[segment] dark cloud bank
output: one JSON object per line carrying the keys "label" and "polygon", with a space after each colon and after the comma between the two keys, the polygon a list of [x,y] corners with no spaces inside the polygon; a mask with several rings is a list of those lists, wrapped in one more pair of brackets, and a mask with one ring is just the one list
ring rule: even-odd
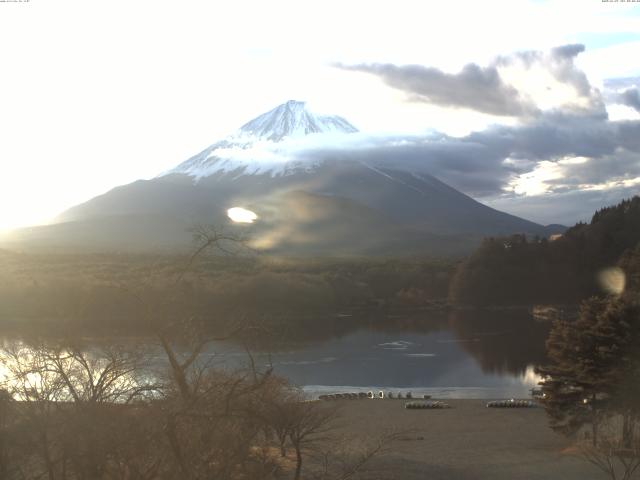
{"label": "dark cloud bank", "polygon": [[368,64],[370,65],[343,66],[344,69],[375,74],[381,78],[389,85],[406,92],[410,99],[443,106],[473,109],[487,114],[507,116],[520,116],[535,110],[535,106],[529,103],[521,97],[516,89],[503,83],[495,66],[484,68],[474,64],[467,64],[460,73],[454,74],[445,73],[437,69],[418,65],[398,66],[390,64]]}
{"label": "dark cloud bank", "polygon": [[575,66],[574,58],[585,49],[583,45],[566,45],[547,52],[532,51],[520,52],[507,56],[497,57],[490,65],[483,67],[474,63],[466,64],[459,73],[450,74],[436,68],[419,65],[406,65],[402,66],[386,63],[347,65],[337,64],[336,67],[346,70],[368,73],[378,76],[387,84],[406,93],[410,100],[433,104],[445,107],[464,108],[492,115],[523,117],[540,115],[541,112],[532,100],[512,86],[505,83],[500,75],[499,68],[518,65],[526,69],[541,65],[559,82],[573,86],[578,95],[589,100],[590,109],[604,111],[599,92],[590,85],[586,75]]}
{"label": "dark cloud bank", "polygon": [[[637,193],[638,187],[625,186],[623,182],[640,176],[640,121],[609,121],[604,103],[623,103],[640,111],[640,96],[634,79],[611,80],[605,84],[606,94],[591,86],[585,74],[574,65],[574,58],[585,49],[582,45],[566,45],[547,52],[521,52],[497,58],[487,67],[469,64],[456,74],[445,73],[435,68],[417,65],[401,66],[387,64],[337,65],[343,69],[370,73],[380,77],[386,83],[405,92],[410,100],[430,103],[446,107],[464,108],[493,115],[518,117],[522,120],[520,126],[494,126],[459,139],[438,133],[426,138],[411,137],[381,140],[371,148],[354,151],[350,154],[386,166],[402,165],[418,172],[428,172],[468,194],[507,211],[545,223],[571,223],[589,218],[595,209]],[[556,81],[573,86],[577,94],[586,100],[586,108],[567,107],[550,111],[541,111],[526,97],[501,79],[498,67],[517,63],[525,68],[539,64],[549,71]],[[505,190],[511,181],[519,175],[532,171],[542,161],[558,162],[568,157],[585,157],[583,163],[570,164],[563,162],[557,165],[563,178],[547,182],[550,193],[533,197],[523,197]]]}

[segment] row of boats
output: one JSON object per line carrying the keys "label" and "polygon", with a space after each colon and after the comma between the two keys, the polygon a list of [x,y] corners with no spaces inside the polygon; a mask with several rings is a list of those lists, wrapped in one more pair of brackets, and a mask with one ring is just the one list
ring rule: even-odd
{"label": "row of boats", "polygon": [[526,400],[519,400],[511,399],[509,400],[501,400],[488,402],[486,406],[488,408],[534,408],[538,407],[538,403],[534,401]]}
{"label": "row of boats", "polygon": [[[386,398],[391,399],[414,399],[412,392],[408,392],[404,395],[400,393],[395,394],[391,392],[386,393],[383,391],[376,392],[370,391],[369,392],[349,393],[341,393],[321,395],[317,398],[324,401],[328,400],[355,399],[382,399]],[[426,394],[421,397],[424,399],[429,399],[432,397]]]}
{"label": "row of boats", "polygon": [[409,402],[405,403],[404,408],[407,409],[447,409],[452,407],[448,404],[441,401],[430,401],[428,402]]}
{"label": "row of boats", "polygon": [[[323,401],[344,400],[371,399],[408,399],[410,400],[414,398],[411,392],[407,392],[404,396],[400,393],[396,395],[390,392],[386,394],[382,391],[377,393],[370,391],[368,392],[360,392],[356,393],[352,392],[320,395],[318,399]],[[506,400],[501,400],[491,401],[486,404],[486,408],[535,408],[539,406],[538,402],[529,400],[521,400],[510,399]],[[441,401],[431,401],[423,402],[411,401],[404,404],[404,408],[409,409],[434,409],[451,408],[449,404]],[[429,400],[432,396],[423,394],[423,400]]]}

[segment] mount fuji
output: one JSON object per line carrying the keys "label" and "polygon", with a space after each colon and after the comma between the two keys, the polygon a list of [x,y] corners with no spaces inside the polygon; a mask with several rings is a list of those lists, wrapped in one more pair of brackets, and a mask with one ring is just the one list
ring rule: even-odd
{"label": "mount fuji", "polygon": [[200,153],[182,163],[167,173],[185,174],[198,179],[218,174],[231,173],[235,176],[244,174],[280,176],[294,173],[297,169],[310,167],[302,161],[291,159],[297,149],[304,148],[311,137],[327,139],[331,134],[341,135],[359,132],[356,128],[343,118],[338,116],[323,116],[312,113],[306,106],[305,102],[291,100],[283,104],[243,125],[240,129],[223,140],[215,143]]}
{"label": "mount fuji", "polygon": [[343,117],[316,115],[302,102],[291,100],[251,120],[230,135],[155,178],[121,186],[63,212],[52,225],[24,229],[14,234],[14,242],[29,246],[137,251],[185,249],[189,246],[190,236],[186,231],[195,224],[231,225],[227,210],[240,207],[251,211],[257,220],[251,224],[233,224],[235,228],[246,229],[253,246],[262,251],[288,255],[356,255],[459,254],[473,249],[484,236],[519,233],[545,236],[558,231],[487,207],[426,173],[416,173],[392,158],[383,166],[369,162],[365,150],[357,149],[363,135]]}

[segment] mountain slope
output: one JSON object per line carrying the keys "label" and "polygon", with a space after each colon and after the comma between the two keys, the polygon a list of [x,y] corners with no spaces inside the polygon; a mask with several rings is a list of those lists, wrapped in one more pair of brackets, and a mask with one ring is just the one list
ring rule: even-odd
{"label": "mountain slope", "polygon": [[401,223],[417,226],[434,233],[447,234],[475,233],[485,235],[494,235],[518,232],[545,235],[545,227],[485,206],[433,177],[425,174],[418,175],[396,170],[374,168],[358,162],[338,161],[327,161],[311,172],[299,171],[287,176],[272,177],[269,173],[237,176],[235,171],[214,174],[195,183],[185,174],[174,174],[115,188],[106,194],[66,211],[59,217],[61,221],[85,220],[92,217],[104,215],[122,215],[146,212],[165,212],[188,218],[218,220],[225,217],[227,209],[237,205],[252,205],[258,215],[263,216],[269,208],[270,199],[276,192],[291,191],[303,191],[323,196],[345,198],[381,212]]}
{"label": "mountain slope", "polygon": [[[317,144],[355,133],[357,129],[340,117],[315,115],[301,102],[290,101],[250,121],[233,134],[156,178],[121,186],[62,213],[58,219],[59,225],[22,231],[22,240],[44,242],[49,231],[59,244],[78,244],[77,239],[84,238],[90,246],[145,249],[145,245],[184,248],[190,237],[184,231],[186,226],[203,223],[221,226],[230,223],[225,211],[240,205],[255,212],[259,219],[250,227],[254,246],[267,251],[294,254],[360,254],[461,253],[474,247],[483,236],[523,233],[544,236],[551,232],[541,225],[489,208],[431,176],[403,170],[401,165],[394,169],[377,167],[339,150],[325,155],[300,155],[300,146],[310,138]],[[92,229],[101,233],[98,237],[85,234]]]}

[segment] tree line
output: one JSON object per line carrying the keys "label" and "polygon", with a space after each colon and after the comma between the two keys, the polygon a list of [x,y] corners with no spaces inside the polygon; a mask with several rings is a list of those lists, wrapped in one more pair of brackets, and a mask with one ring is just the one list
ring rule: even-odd
{"label": "tree line", "polygon": [[[317,259],[211,255],[199,257],[178,287],[181,295],[160,314],[169,317],[189,311],[191,315],[206,319],[211,327],[218,327],[219,319],[229,317],[254,317],[267,315],[273,318],[319,316],[364,309],[425,307],[446,303],[450,279],[456,264],[454,260],[422,258],[400,259]],[[153,331],[167,320],[159,315],[151,318],[144,315],[142,304],[130,295],[131,286],[148,302],[157,302],[168,296],[174,296],[172,280],[185,261],[185,257],[105,254],[101,255],[52,255],[0,252],[0,323],[6,328],[26,329],[31,324],[40,329],[52,326],[57,330],[67,324],[71,330],[84,329],[89,333],[105,331],[136,332]]]}
{"label": "tree line", "polygon": [[586,298],[602,292],[598,275],[605,269],[618,265],[632,281],[637,281],[638,264],[630,261],[633,252],[640,244],[640,197],[636,196],[617,205],[601,209],[594,214],[590,223],[580,223],[569,229],[559,238],[551,239],[518,235],[485,239],[479,248],[461,264],[452,279],[450,290],[450,298],[453,303],[487,306],[492,305],[575,304]]}

